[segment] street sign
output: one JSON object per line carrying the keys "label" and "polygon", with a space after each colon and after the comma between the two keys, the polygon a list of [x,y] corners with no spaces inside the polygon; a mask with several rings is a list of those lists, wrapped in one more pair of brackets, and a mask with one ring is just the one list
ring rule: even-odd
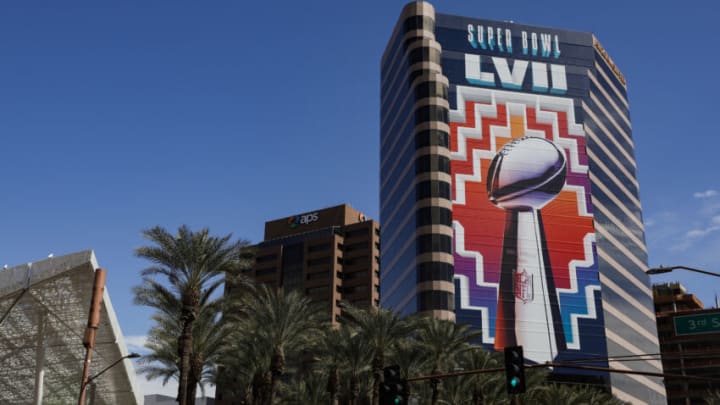
{"label": "street sign", "polygon": [[720,312],[715,313],[678,316],[674,317],[675,334],[678,336],[714,333],[720,333]]}

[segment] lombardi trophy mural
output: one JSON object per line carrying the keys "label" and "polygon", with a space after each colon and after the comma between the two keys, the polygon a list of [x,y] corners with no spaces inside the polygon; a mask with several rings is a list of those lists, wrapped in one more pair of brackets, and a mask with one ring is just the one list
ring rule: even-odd
{"label": "lombardi trophy mural", "polygon": [[506,211],[506,215],[498,295],[495,348],[501,350],[507,346],[522,345],[528,359],[538,362],[553,360],[560,350],[565,350],[565,342],[556,289],[550,262],[540,209],[554,199],[564,187],[567,174],[567,164],[564,152],[552,142],[543,138],[526,136],[509,142],[495,156],[488,170],[487,190],[490,201],[498,207]]}

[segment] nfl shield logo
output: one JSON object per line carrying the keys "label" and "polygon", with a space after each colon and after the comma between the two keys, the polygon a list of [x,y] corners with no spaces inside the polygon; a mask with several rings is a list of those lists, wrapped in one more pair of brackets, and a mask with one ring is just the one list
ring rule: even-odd
{"label": "nfl shield logo", "polygon": [[515,297],[523,301],[523,303],[527,303],[533,300],[533,285],[532,280],[533,276],[528,274],[524,269],[520,272],[515,271],[514,286]]}

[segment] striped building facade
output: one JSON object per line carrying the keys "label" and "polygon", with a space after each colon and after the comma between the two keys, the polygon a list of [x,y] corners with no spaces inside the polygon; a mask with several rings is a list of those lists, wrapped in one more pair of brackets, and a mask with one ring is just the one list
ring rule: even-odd
{"label": "striped building facade", "polygon": [[[491,350],[522,343],[529,361],[539,362],[658,353],[658,341],[647,269],[647,258],[625,78],[593,34],[440,14],[427,2],[414,2],[404,7],[381,62],[381,197],[382,245],[381,305],[407,314],[419,312],[472,324],[482,331],[482,343]],[[572,373],[558,378],[608,385],[616,396],[633,403],[665,403],[665,389],[660,378],[617,373]],[[658,360],[596,364],[623,370],[663,371]]]}

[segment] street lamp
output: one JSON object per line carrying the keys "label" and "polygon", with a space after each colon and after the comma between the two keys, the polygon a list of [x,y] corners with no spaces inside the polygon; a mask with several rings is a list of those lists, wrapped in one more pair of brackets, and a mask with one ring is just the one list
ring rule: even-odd
{"label": "street lamp", "polygon": [[677,269],[681,269],[690,271],[700,273],[717,277],[720,277],[720,273],[709,272],[709,271],[699,269],[685,266],[658,266],[660,267],[648,269],[645,273],[651,275],[656,274],[667,273]]}
{"label": "street lamp", "polygon": [[90,397],[90,405],[94,405],[95,401],[96,393],[96,386],[94,381],[101,375],[119,363],[126,359],[132,359],[141,357],[141,355],[137,353],[133,352],[126,355],[120,358],[94,375],[88,378],[84,385],[82,389],[82,393],[81,398],[83,398],[86,390],[89,385],[93,386],[92,387],[92,393]]}

